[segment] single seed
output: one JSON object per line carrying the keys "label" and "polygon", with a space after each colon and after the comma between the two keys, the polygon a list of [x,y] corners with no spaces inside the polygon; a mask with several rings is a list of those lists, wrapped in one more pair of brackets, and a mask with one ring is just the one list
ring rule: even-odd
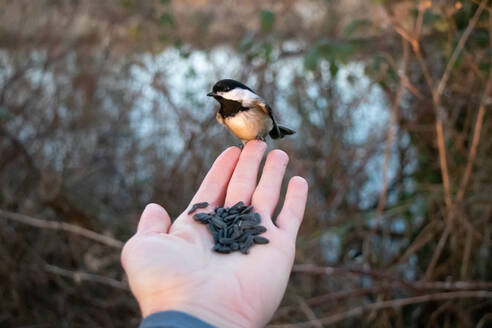
{"label": "single seed", "polygon": [[248,237],[249,236],[250,236],[249,234],[244,231],[242,231],[241,234],[242,235],[238,238],[237,239],[240,243],[244,243]]}
{"label": "single seed", "polygon": [[263,233],[267,231],[267,229],[263,226],[262,226],[259,225],[254,227],[255,231],[253,234],[257,235]]}
{"label": "single seed", "polygon": [[212,234],[217,233],[218,233],[218,232],[213,223],[211,222],[210,222],[206,225],[208,225],[209,230]]}
{"label": "single seed", "polygon": [[255,223],[251,221],[242,221],[241,223],[240,221],[240,226],[242,229],[246,229],[251,228],[255,226]]}
{"label": "single seed", "polygon": [[240,201],[234,205],[229,209],[234,210],[239,210],[237,209],[244,206],[244,203],[241,201]]}
{"label": "single seed", "polygon": [[249,248],[249,247],[253,245],[254,239],[256,237],[251,236],[253,235],[248,235],[248,236],[245,242],[244,241],[244,246]]}
{"label": "single seed", "polygon": [[267,238],[260,236],[255,236],[253,240],[255,244],[265,244],[269,243],[269,240]]}
{"label": "single seed", "polygon": [[252,213],[249,213],[245,214],[241,214],[237,216],[239,219],[244,220],[254,220],[254,215]]}
{"label": "single seed", "polygon": [[221,237],[223,238],[219,238],[219,242],[224,245],[230,245],[234,242],[233,241],[231,238]]}
{"label": "single seed", "polygon": [[226,216],[222,219],[225,221],[229,221],[233,220],[236,216],[235,214],[231,214],[231,215]]}
{"label": "single seed", "polygon": [[198,213],[193,216],[194,219],[201,222],[207,221],[212,217],[209,214],[205,213]]}
{"label": "single seed", "polygon": [[247,247],[242,247],[239,249],[242,254],[248,254],[249,252]]}
{"label": "single seed", "polygon": [[234,224],[232,227],[232,233],[230,237],[230,238],[235,240],[236,239],[240,237],[241,235],[241,230],[237,224]]}
{"label": "single seed", "polygon": [[249,213],[253,208],[253,205],[250,205],[246,207],[241,210],[241,214]]}
{"label": "single seed", "polygon": [[261,222],[261,217],[258,213],[254,213],[255,222],[258,224]]}
{"label": "single seed", "polygon": [[211,222],[212,220],[212,222],[217,228],[221,228],[222,229],[228,226],[227,225],[227,224],[221,220],[216,217],[212,217]]}
{"label": "single seed", "polygon": [[191,214],[199,208],[205,208],[209,206],[209,203],[207,202],[202,202],[194,204],[188,213],[189,214]]}
{"label": "single seed", "polygon": [[222,253],[226,254],[231,252],[231,251],[230,247],[221,245],[219,244],[217,244],[214,246],[214,250],[220,253]]}

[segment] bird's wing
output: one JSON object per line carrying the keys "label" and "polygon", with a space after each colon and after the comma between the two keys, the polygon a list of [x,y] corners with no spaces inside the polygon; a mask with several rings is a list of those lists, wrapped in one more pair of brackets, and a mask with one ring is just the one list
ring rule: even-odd
{"label": "bird's wing", "polygon": [[274,119],[271,107],[267,104],[261,101],[260,100],[257,104],[260,108],[261,109],[268,115],[269,115],[274,123],[275,125],[275,119]]}
{"label": "bird's wing", "polygon": [[259,107],[268,115],[269,115],[272,120],[273,126],[272,130],[269,132],[274,131],[273,134],[276,135],[280,135],[280,131],[278,126],[273,116],[273,113],[271,107],[267,104],[261,101],[259,101],[257,105]]}

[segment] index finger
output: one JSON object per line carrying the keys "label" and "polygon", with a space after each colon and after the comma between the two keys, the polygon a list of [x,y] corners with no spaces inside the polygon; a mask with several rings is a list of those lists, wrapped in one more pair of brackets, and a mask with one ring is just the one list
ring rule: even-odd
{"label": "index finger", "polygon": [[[229,147],[216,159],[211,168],[205,177],[199,189],[190,203],[190,205],[201,202],[207,202],[212,205],[221,206],[224,201],[228,185],[237,163],[241,150],[237,147]],[[189,211],[190,207],[185,211]]]}

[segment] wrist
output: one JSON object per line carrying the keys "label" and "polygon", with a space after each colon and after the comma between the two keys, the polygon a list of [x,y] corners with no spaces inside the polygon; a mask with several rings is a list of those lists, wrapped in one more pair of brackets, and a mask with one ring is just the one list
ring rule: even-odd
{"label": "wrist", "polygon": [[211,303],[207,305],[194,301],[186,300],[178,297],[171,300],[167,297],[161,297],[154,295],[154,296],[145,298],[145,300],[139,301],[142,314],[144,318],[152,314],[164,311],[179,311],[193,316],[205,322],[218,328],[234,327],[243,328],[256,327],[245,318],[239,314],[231,312],[226,310],[214,308],[214,304]]}

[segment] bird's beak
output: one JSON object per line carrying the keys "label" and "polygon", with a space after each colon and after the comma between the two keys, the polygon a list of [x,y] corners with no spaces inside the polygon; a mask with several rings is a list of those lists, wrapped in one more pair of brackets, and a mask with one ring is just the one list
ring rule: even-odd
{"label": "bird's beak", "polygon": [[212,97],[216,96],[216,93],[212,92],[209,92],[207,95],[207,96]]}

